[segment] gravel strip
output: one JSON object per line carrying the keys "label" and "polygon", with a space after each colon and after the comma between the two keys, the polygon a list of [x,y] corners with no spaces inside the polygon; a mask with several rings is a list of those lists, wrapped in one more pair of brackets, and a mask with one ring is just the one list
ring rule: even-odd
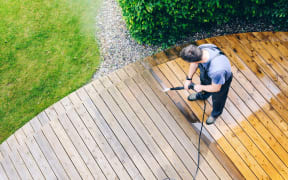
{"label": "gravel strip", "polygon": [[124,66],[130,63],[152,54],[157,51],[157,47],[148,46],[144,46],[139,44],[131,38],[127,29],[126,24],[122,16],[121,8],[120,8],[115,0],[103,0],[101,8],[96,18],[96,25],[97,29],[96,38],[98,39],[100,46],[100,51],[102,63],[97,71],[92,78],[97,78]]}
{"label": "gravel strip", "polygon": [[[99,68],[94,75],[93,78],[94,79],[107,74],[130,63],[143,58],[151,55],[162,49],[158,46],[146,46],[138,44],[131,37],[126,27],[125,21],[122,17],[121,9],[118,4],[116,0],[103,0],[101,9],[100,9],[96,18],[96,25],[97,29],[96,38],[99,42],[100,48],[101,60],[102,62]],[[231,24],[226,24],[219,26],[217,26],[212,29],[208,30],[210,32],[204,32],[204,31],[192,34],[188,37],[177,42],[176,45],[180,45],[184,43],[192,42],[198,40],[221,35],[246,32],[251,32],[272,31],[278,28],[268,23],[259,21],[255,22],[249,22],[241,20],[236,20]]]}

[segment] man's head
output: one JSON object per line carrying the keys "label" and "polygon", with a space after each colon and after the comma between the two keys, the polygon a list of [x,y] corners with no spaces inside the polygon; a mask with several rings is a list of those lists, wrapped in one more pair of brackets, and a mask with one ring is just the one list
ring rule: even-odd
{"label": "man's head", "polygon": [[180,57],[184,60],[188,62],[197,62],[202,60],[202,50],[196,46],[194,45],[190,45],[182,49],[180,53]]}

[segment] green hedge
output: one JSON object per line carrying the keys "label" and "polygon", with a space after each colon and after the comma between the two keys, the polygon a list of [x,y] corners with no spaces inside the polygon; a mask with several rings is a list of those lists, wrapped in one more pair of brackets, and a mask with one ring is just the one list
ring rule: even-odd
{"label": "green hedge", "polygon": [[123,15],[126,21],[129,30],[131,34],[139,43],[152,44],[173,44],[176,40],[193,32],[196,32],[200,30],[216,24],[222,24],[231,21],[236,17],[247,19],[252,19],[263,18],[271,20],[272,23],[281,23],[287,27],[287,0],[270,1],[266,0],[204,0],[200,1],[186,0],[125,0],[118,0],[123,12]]}

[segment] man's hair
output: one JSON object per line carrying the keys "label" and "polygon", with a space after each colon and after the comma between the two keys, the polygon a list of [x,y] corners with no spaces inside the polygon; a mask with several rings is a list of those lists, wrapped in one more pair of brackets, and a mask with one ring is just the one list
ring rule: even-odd
{"label": "man's hair", "polygon": [[180,57],[186,61],[191,62],[196,62],[201,60],[202,58],[202,50],[196,46],[194,45],[190,45],[182,49],[180,53]]}

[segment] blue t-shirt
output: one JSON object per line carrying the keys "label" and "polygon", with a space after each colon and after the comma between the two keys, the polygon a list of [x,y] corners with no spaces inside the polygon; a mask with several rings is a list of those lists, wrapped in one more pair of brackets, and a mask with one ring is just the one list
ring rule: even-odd
{"label": "blue t-shirt", "polygon": [[202,50],[207,50],[209,53],[209,59],[206,63],[202,63],[202,64],[206,70],[209,65],[208,73],[208,75],[211,79],[214,84],[221,84],[223,85],[231,76],[231,66],[228,58],[224,55],[218,55],[220,51],[216,48],[218,47],[213,44],[203,44],[198,47]]}

